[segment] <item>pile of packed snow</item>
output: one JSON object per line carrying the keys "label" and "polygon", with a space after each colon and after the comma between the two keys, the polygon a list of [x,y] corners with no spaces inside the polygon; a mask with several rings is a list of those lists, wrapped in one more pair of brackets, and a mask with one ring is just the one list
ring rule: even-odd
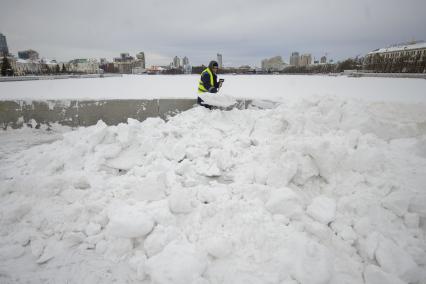
{"label": "pile of packed snow", "polygon": [[[30,147],[15,154],[9,153],[2,156],[0,173],[0,283],[247,283],[370,283],[426,283],[426,106],[391,103],[369,103],[332,97],[319,97],[288,102],[272,110],[252,110],[212,111],[198,107],[177,115],[166,122],[157,117],[141,122],[129,119],[127,124],[108,126],[101,122],[94,126],[67,132],[57,141]],[[15,132],[9,130],[0,134],[2,142]]]}

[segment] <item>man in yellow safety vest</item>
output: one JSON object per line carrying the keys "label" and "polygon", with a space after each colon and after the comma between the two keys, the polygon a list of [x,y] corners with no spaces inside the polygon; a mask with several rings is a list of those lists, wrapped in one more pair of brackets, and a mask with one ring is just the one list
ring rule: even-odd
{"label": "man in yellow safety vest", "polygon": [[220,88],[223,81],[222,78],[219,82],[217,81],[218,63],[215,61],[211,61],[208,66],[201,74],[201,78],[199,82],[198,89],[198,97],[197,102],[200,106],[201,105],[210,109],[213,107],[205,103],[204,102],[202,98],[203,94],[210,93],[217,93]]}

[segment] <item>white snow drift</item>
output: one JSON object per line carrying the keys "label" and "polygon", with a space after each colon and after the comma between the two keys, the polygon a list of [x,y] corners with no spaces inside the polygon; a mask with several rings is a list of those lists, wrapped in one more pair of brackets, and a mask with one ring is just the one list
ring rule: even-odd
{"label": "white snow drift", "polygon": [[426,247],[426,105],[408,105],[393,103],[368,103],[331,97],[320,97],[288,102],[272,110],[255,110],[211,111],[198,107],[177,115],[166,122],[158,118],[151,118],[141,123],[130,119],[127,124],[108,126],[101,122],[94,126],[64,133],[62,138],[52,143],[44,143],[13,154],[13,131],[2,132],[0,136],[3,143],[0,176],[0,283],[196,283],[366,283],[371,284],[394,283],[425,283]]}

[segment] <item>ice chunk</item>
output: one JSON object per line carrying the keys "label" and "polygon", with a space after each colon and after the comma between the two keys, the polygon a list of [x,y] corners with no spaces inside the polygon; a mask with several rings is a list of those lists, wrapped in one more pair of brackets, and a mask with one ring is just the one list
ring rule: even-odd
{"label": "ice chunk", "polygon": [[147,273],[150,277],[153,283],[164,284],[168,283],[181,284],[185,284],[192,283],[193,280],[201,276],[205,270],[207,265],[206,256],[195,248],[195,246],[187,242],[181,242],[173,241],[166,246],[162,252],[148,259],[146,263]]}
{"label": "ice chunk", "polygon": [[[125,238],[119,238],[117,239],[113,239],[109,241],[106,245],[106,249],[105,256],[108,259],[110,259],[116,262],[125,258],[132,252],[133,246],[133,242],[131,239]],[[99,252],[100,251],[104,248],[99,248]]]}
{"label": "ice chunk", "polygon": [[400,277],[404,280],[409,280],[413,277],[412,273],[416,270],[417,266],[411,256],[400,247],[396,245],[393,241],[383,238],[379,243],[378,247],[375,254],[377,261],[380,265],[382,269],[386,272],[394,274]]}
{"label": "ice chunk", "polygon": [[144,242],[144,248],[148,256],[150,257],[162,251],[164,247],[178,236],[178,234],[176,230],[172,227],[165,227],[161,225],[158,225],[153,231],[146,239]]}
{"label": "ice chunk", "polygon": [[151,232],[154,226],[154,222],[150,216],[146,213],[140,210],[135,206],[131,206],[123,204],[119,206],[113,206],[109,211],[108,216],[110,220],[108,227],[108,232],[112,235],[117,237],[128,238],[134,238],[146,236],[147,234]]}
{"label": "ice chunk", "polygon": [[169,201],[170,211],[174,213],[187,213],[192,212],[193,208],[192,204],[195,198],[194,197],[191,191],[191,189],[185,188],[181,188],[173,191],[171,195],[170,195],[168,199]]}
{"label": "ice chunk", "polygon": [[294,191],[286,187],[282,187],[284,188],[273,189],[269,198],[265,205],[268,211],[269,211],[273,214],[280,214],[284,215],[288,217],[294,217],[299,216],[302,212],[302,207],[301,202],[298,195]]}
{"label": "ice chunk", "polygon": [[297,167],[296,163],[289,163],[284,165],[283,165],[272,168],[269,172],[266,180],[266,184],[270,186],[276,187],[280,187],[287,186],[288,184],[295,175],[297,171]]}
{"label": "ice chunk", "polygon": [[85,233],[89,236],[92,236],[98,234],[101,230],[102,229],[100,224],[94,223],[93,224],[92,222],[88,224],[85,229]]}
{"label": "ice chunk", "polygon": [[329,198],[325,196],[319,196],[315,198],[314,198],[311,204],[309,205],[307,209],[307,213],[313,218],[318,221],[324,224],[328,224],[329,223],[335,219],[336,209],[336,203],[334,199]]}

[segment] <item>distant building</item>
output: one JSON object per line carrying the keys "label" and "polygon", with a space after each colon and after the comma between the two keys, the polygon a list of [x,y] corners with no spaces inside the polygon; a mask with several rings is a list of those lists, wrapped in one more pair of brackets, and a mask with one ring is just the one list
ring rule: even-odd
{"label": "distant building", "polygon": [[323,64],[327,63],[327,57],[326,56],[322,56],[320,60],[320,63]]}
{"label": "distant building", "polygon": [[114,62],[120,63],[125,62],[130,62],[134,60],[134,58],[133,57],[128,54],[130,53],[122,53],[121,52],[120,57],[116,58],[114,58]]}
{"label": "distant building", "polygon": [[100,65],[105,65],[109,63],[107,59],[105,58],[100,58]]}
{"label": "distant building", "polygon": [[311,54],[304,54],[300,56],[300,59],[299,66],[307,66],[311,65],[312,61],[312,57]]}
{"label": "distant building", "polygon": [[140,67],[143,69],[147,68],[145,67],[146,65],[145,56],[144,52],[141,52],[137,54],[136,57],[139,62]]}
{"label": "distant building", "polygon": [[218,52],[217,56],[217,60],[219,68],[223,68],[222,54],[219,54]]}
{"label": "distant building", "polygon": [[18,59],[16,62],[16,70],[15,74],[19,76],[27,75],[31,74],[32,75],[40,74],[42,70],[40,62],[35,60],[25,59]]}
{"label": "distant building", "polygon": [[290,61],[290,65],[295,66],[299,66],[299,63],[300,57],[298,52],[294,52],[291,54]]}
{"label": "distant building", "polygon": [[0,56],[7,56],[9,53],[8,47],[6,39],[6,35],[5,37],[4,35],[0,33]]}
{"label": "distant building", "polygon": [[189,62],[189,60],[186,56],[182,59],[183,69],[183,73],[186,74],[192,74],[192,67]]}
{"label": "distant building", "polygon": [[189,64],[187,64],[183,66],[183,70],[184,74],[192,74],[192,66]]}
{"label": "distant building", "polygon": [[189,59],[185,56],[182,61],[183,66],[188,65],[189,65]]}
{"label": "distant building", "polygon": [[[145,57],[143,52],[142,52],[137,55],[137,59],[136,59],[128,54],[130,53],[121,53],[119,58],[114,58],[114,70],[118,71],[118,73],[123,74],[132,74],[136,73],[139,74],[145,65]],[[135,70],[133,69],[136,68]]]}
{"label": "distant building", "polygon": [[27,59],[31,60],[35,60],[39,59],[39,55],[38,52],[33,50],[29,49],[30,50],[18,51],[18,57],[25,60]]}
{"label": "distant building", "polygon": [[394,45],[389,47],[377,49],[370,52],[364,57],[363,68],[367,70],[373,70],[377,72],[400,72],[421,73],[426,72],[426,42],[410,42],[410,43]]}
{"label": "distant building", "polygon": [[271,58],[262,60],[261,65],[262,70],[269,72],[275,72],[284,70],[285,64],[283,61],[281,56],[276,56]]}
{"label": "distant building", "polygon": [[179,69],[181,66],[180,62],[180,58],[177,56],[175,56],[173,60],[172,65],[171,67],[175,69]]}
{"label": "distant building", "polygon": [[84,73],[91,74],[95,74],[99,73],[99,64],[96,59],[75,59],[70,61],[69,61],[67,65],[67,69],[69,72]]}
{"label": "distant building", "polygon": [[155,74],[161,74],[165,69],[163,67],[159,66],[151,66],[151,67],[147,69],[147,73],[152,75]]}

